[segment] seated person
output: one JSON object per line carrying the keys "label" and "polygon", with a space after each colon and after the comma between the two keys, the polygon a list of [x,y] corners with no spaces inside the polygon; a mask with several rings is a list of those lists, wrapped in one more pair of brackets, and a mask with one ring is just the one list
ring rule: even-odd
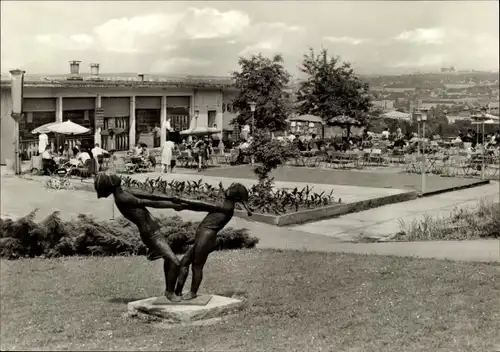
{"label": "seated person", "polygon": [[147,149],[147,144],[143,143],[140,146],[140,156],[145,160],[149,159],[150,153],[148,147]]}
{"label": "seated person", "polygon": [[390,132],[389,132],[388,128],[385,128],[381,135],[383,141],[384,140],[388,140],[390,136]]}
{"label": "seated person", "polygon": [[41,156],[42,158],[42,164],[43,172],[45,175],[49,175],[55,172],[56,168],[56,164],[51,153],[51,146],[47,145],[44,151]]}
{"label": "seated person", "polygon": [[69,161],[72,157],[73,159],[74,153],[73,155],[73,150],[70,149],[68,144],[66,143],[65,143],[62,149],[62,154],[61,152],[62,160],[65,161]]}
{"label": "seated person", "polygon": [[90,155],[85,148],[83,151],[78,154],[76,158],[80,163],[81,165],[85,165],[86,161],[91,159]]}
{"label": "seated person", "polygon": [[138,157],[140,156],[142,152],[142,148],[141,145],[136,145],[136,146],[132,148],[132,156],[134,157]]}

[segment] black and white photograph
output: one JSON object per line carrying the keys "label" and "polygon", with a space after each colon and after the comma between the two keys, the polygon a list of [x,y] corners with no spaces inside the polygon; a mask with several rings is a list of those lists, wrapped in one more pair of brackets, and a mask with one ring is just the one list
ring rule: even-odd
{"label": "black and white photograph", "polygon": [[0,249],[0,351],[397,352],[500,352],[500,11],[499,1],[327,1],[159,1],[1,0]]}

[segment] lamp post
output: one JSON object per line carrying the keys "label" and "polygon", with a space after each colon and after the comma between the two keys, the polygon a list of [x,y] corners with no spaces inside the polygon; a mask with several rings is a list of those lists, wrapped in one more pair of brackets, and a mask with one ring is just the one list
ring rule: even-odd
{"label": "lamp post", "polygon": [[[251,135],[253,138],[254,134],[255,128],[255,123],[254,118],[256,106],[256,102],[252,101],[253,102],[249,102],[250,109],[252,114],[251,127]],[[252,153],[251,158],[251,165],[253,166],[255,162],[254,156]]]}
{"label": "lamp post", "polygon": [[253,136],[255,128],[255,123],[254,118],[256,106],[256,102],[252,102],[254,101],[250,102],[249,103],[250,109],[252,113],[252,117],[251,124],[252,127],[251,132],[252,136]]}
{"label": "lamp post", "polygon": [[22,107],[23,103],[23,93],[24,77],[25,71],[17,69],[10,71],[11,75],[11,88],[12,110],[11,116],[15,122],[15,148],[14,152],[15,156],[14,163],[14,168],[15,174],[20,174],[21,170],[20,156],[19,149],[19,123],[23,116],[23,111]]}
{"label": "lamp post", "polygon": [[481,158],[482,162],[481,167],[481,179],[484,180],[485,174],[485,147],[484,136],[485,124],[487,109],[484,105],[481,109],[482,127],[482,138],[481,142],[482,148],[482,154]]}
{"label": "lamp post", "polygon": [[422,114],[420,110],[417,110],[416,115],[417,122],[420,126],[420,122],[422,124],[421,128],[422,134],[419,138],[419,149],[422,148],[421,165],[421,195],[423,196],[425,192],[426,184],[426,166],[425,133],[425,123],[427,120],[427,116],[426,114]]}

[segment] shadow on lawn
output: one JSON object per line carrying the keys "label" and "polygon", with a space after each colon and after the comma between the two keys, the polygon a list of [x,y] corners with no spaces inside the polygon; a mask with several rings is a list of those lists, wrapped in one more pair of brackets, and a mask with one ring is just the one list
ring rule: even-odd
{"label": "shadow on lawn", "polygon": [[108,300],[108,302],[118,304],[127,304],[131,302],[134,302],[139,300],[144,299],[144,297],[140,298],[136,297],[124,298],[117,297],[119,298],[112,298]]}

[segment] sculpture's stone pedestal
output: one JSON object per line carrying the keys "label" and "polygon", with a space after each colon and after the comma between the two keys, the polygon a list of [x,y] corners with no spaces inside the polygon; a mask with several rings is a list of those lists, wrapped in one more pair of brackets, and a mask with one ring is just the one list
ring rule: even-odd
{"label": "sculpture's stone pedestal", "polygon": [[241,309],[244,303],[237,299],[214,295],[201,295],[193,300],[187,301],[183,301],[176,303],[168,301],[165,297],[154,297],[128,303],[128,316],[133,317],[142,314],[161,318],[173,323],[188,323],[217,318]]}

